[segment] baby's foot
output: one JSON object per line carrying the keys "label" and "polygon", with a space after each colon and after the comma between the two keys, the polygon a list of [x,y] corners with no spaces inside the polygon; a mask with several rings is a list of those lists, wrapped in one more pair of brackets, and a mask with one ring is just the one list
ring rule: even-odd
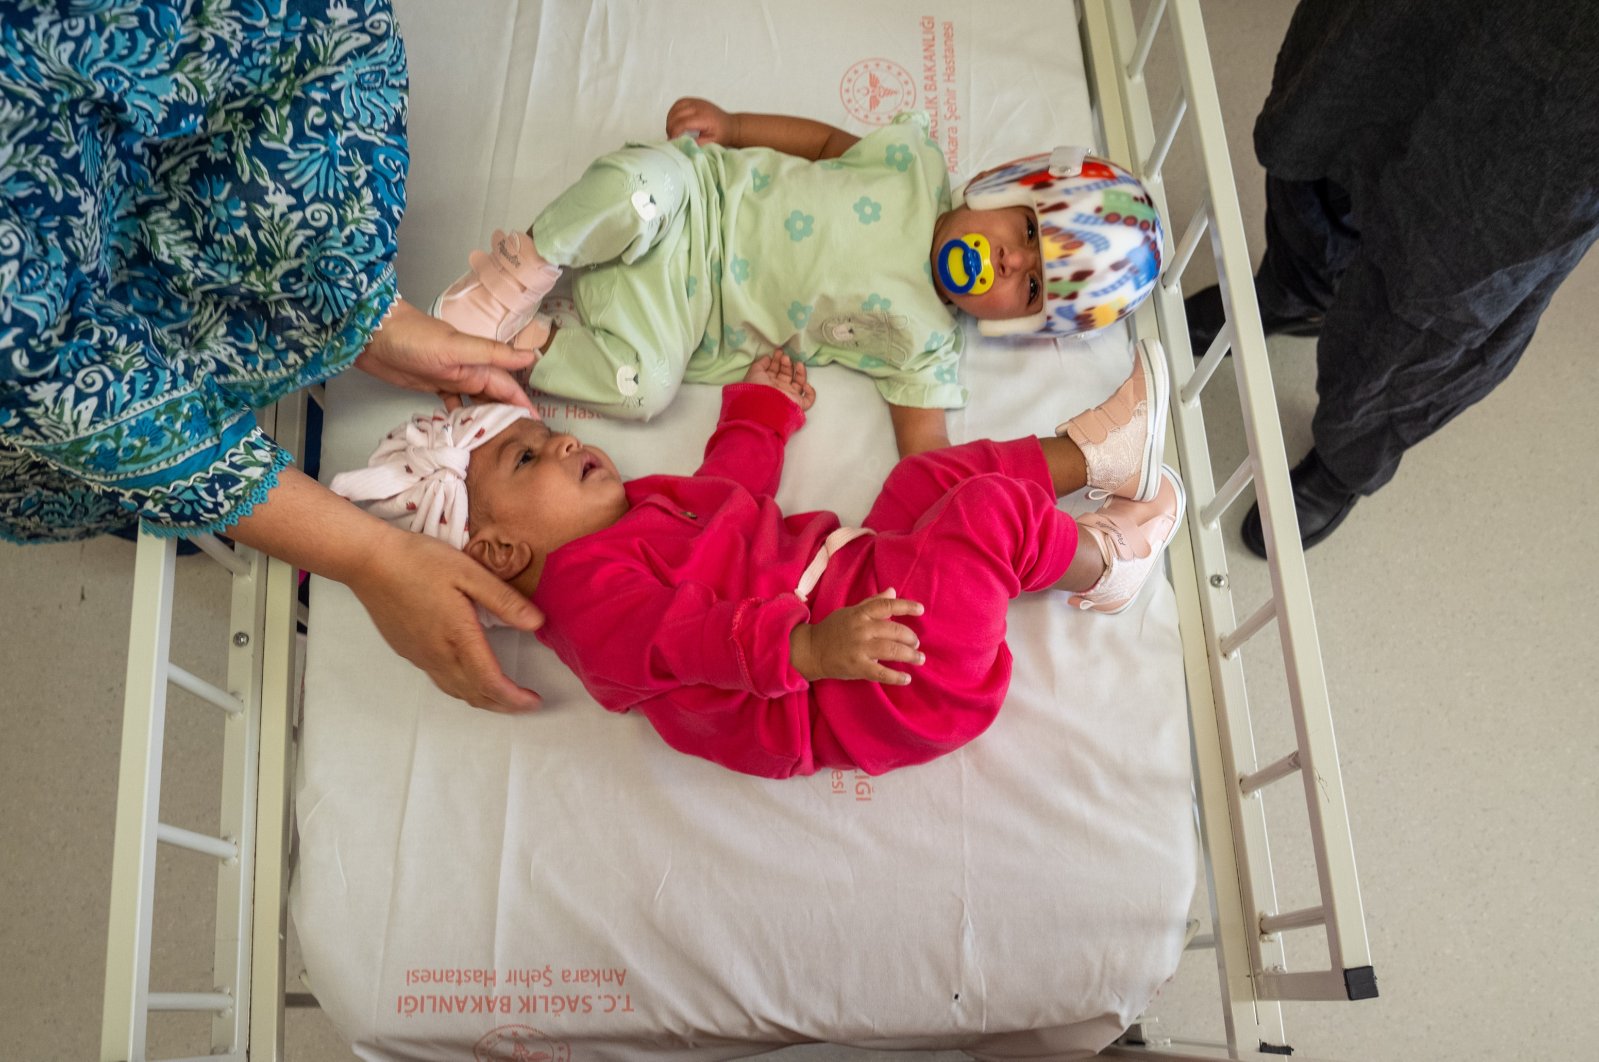
{"label": "baby's foot", "polygon": [[1085,515],[1078,520],[1079,532],[1090,536],[1099,545],[1105,564],[1105,572],[1092,588],[1068,598],[1074,607],[1114,614],[1122,611],[1130,604],[1159,562],[1164,551],[1174,538],[1181,523],[1186,495],[1176,474],[1170,467],[1161,466],[1153,499],[1144,503],[1114,496],[1099,510]]}
{"label": "baby's foot", "polygon": [[1084,454],[1090,498],[1112,496],[1149,502],[1158,490],[1169,392],[1168,375],[1163,351],[1157,340],[1141,340],[1135,347],[1135,366],[1129,378],[1105,401],[1059,425],[1055,434],[1068,436]]}
{"label": "baby's foot", "polygon": [[506,342],[523,349],[537,349],[548,336],[548,326],[541,330],[533,327],[539,306],[560,275],[560,269],[542,260],[528,234],[495,231],[489,253],[474,251],[469,257],[470,271],[457,280],[434,302],[431,313],[464,332]]}

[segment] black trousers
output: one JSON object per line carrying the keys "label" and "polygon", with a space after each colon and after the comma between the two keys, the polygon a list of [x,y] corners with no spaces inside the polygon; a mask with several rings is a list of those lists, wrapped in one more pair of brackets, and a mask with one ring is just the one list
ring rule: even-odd
{"label": "black trousers", "polygon": [[[1463,334],[1444,318],[1418,321],[1416,314],[1396,312],[1387,292],[1403,289],[1404,260],[1389,260],[1380,265],[1362,248],[1356,208],[1349,194],[1329,180],[1289,181],[1267,175],[1266,252],[1256,276],[1262,313],[1294,317],[1320,312],[1326,318],[1317,348],[1318,406],[1312,424],[1314,443],[1324,466],[1351,491],[1369,495],[1392,479],[1404,453],[1490,392],[1517,364],[1555,290],[1580,260],[1599,230],[1545,252],[1536,262],[1538,277],[1517,303],[1494,307],[1495,327]],[[1438,239],[1440,247],[1459,241],[1459,232]]]}

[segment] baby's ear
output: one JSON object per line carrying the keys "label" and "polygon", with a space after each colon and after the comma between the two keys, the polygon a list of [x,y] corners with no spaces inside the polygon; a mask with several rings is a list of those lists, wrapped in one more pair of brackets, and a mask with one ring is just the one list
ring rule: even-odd
{"label": "baby's ear", "polygon": [[524,541],[508,541],[491,527],[487,530],[473,533],[465,548],[467,554],[502,580],[509,583],[528,568],[533,559],[533,548]]}

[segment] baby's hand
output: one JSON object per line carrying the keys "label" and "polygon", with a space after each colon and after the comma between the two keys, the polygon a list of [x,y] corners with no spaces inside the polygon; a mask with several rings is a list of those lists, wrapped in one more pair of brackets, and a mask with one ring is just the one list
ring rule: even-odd
{"label": "baby's hand", "polygon": [[773,387],[790,396],[807,413],[813,406],[815,399],[815,390],[807,382],[805,365],[790,358],[782,349],[761,358],[750,365],[743,382],[762,384]]}
{"label": "baby's hand", "polygon": [[689,132],[695,133],[697,144],[714,143],[737,148],[737,118],[706,100],[695,98],[683,98],[676,101],[669,110],[666,123],[666,131],[669,139],[674,139]]}
{"label": "baby's hand", "polygon": [[791,634],[791,665],[805,678],[863,679],[890,685],[909,684],[910,675],[886,666],[883,660],[914,666],[925,662],[916,635],[895,617],[922,615],[922,604],[897,597],[892,587],[855,605],[837,609],[816,624],[800,623]]}

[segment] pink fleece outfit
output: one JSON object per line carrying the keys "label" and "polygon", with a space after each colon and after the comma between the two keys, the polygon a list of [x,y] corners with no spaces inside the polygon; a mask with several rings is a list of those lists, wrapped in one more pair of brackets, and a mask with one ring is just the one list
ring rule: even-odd
{"label": "pink fleece outfit", "polygon": [[[864,525],[878,533],[855,539],[832,556],[807,605],[792,591],[839,518],[823,511],[785,517],[775,503],[786,439],[804,423],[804,414],[784,393],[765,385],[738,384],[725,387],[721,419],[694,476],[650,476],[626,484],[631,509],[615,524],[552,552],[532,599],[548,616],[538,635],[575,672],[595,699],[609,711],[642,711],[670,746],[745,773],[778,778],[849,766],[875,774],[932,759],[971,741],[989,726],[1005,700],[1012,660],[1004,641],[1007,603],[1021,592],[1046,588],[1062,577],[1077,548],[1077,524],[1059,510],[1038,439],[973,443],[906,458],[891,472]],[[917,633],[926,659],[905,687],[836,679],[808,682],[791,665],[789,640],[792,629],[887,589],[925,605],[925,615],[900,619]]]}

